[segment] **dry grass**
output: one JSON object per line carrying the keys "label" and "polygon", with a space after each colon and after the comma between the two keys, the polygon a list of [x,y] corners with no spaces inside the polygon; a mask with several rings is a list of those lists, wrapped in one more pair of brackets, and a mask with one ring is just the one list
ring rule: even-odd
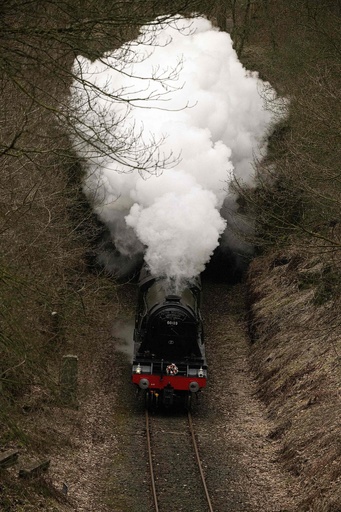
{"label": "dry grass", "polygon": [[298,511],[333,512],[341,510],[340,404],[341,355],[340,194],[339,169],[340,103],[337,99],[339,87],[340,3],[322,2],[273,1],[257,3],[242,59],[248,67],[259,70],[262,78],[269,80],[279,93],[290,98],[290,115],[270,141],[268,158],[260,169],[259,189],[251,200],[257,216],[258,243],[263,254],[252,262],[248,275],[249,327],[252,340],[252,365],[258,380],[258,393],[266,404],[270,417],[277,424],[270,436],[281,444],[279,460],[296,479],[302,491]]}
{"label": "dry grass", "polygon": [[[312,244],[307,243],[306,254],[293,248],[255,260],[250,267],[248,283],[250,307],[250,324],[253,341],[252,354],[252,365],[258,380],[258,393],[267,405],[269,414],[276,426],[270,437],[281,441],[280,460],[286,469],[294,475],[301,486],[302,501],[299,510],[324,511],[336,511],[341,509],[340,479],[341,475],[341,427],[339,419],[341,411],[340,392],[341,362],[340,285],[339,266],[330,253],[317,255]],[[334,272],[335,278],[333,294],[323,286],[323,267]]]}

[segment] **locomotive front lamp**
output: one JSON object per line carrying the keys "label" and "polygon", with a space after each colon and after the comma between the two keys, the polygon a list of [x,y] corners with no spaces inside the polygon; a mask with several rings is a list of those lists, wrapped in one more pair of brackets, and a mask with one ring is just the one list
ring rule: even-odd
{"label": "locomotive front lamp", "polygon": [[201,366],[198,372],[198,377],[200,378],[204,377],[204,372],[202,367]]}
{"label": "locomotive front lamp", "polygon": [[136,368],[136,372],[137,374],[141,374],[141,366],[139,363]]}

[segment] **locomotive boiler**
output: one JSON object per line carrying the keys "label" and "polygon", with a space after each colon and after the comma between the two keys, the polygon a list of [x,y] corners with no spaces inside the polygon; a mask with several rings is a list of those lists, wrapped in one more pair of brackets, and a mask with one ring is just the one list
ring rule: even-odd
{"label": "locomotive boiler", "polygon": [[134,338],[134,352],[132,370],[132,382],[136,385],[137,389],[144,392],[149,407],[155,407],[161,404],[168,406],[179,402],[189,407],[193,398],[206,386],[207,376],[207,366],[203,338],[202,320],[200,311],[201,289],[201,282],[199,277],[192,280],[178,294],[170,293],[169,283],[166,279],[153,277],[145,265],[140,272],[138,287],[138,300],[135,323]]}

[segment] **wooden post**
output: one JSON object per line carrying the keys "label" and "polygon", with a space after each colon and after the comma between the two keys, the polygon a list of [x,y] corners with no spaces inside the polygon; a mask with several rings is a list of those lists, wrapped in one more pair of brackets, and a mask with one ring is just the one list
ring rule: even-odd
{"label": "wooden post", "polygon": [[78,357],[73,355],[67,355],[63,357],[63,358],[60,376],[60,394],[61,400],[65,406],[77,406],[77,396],[78,374]]}
{"label": "wooden post", "polygon": [[45,460],[45,461],[33,463],[25,468],[20,469],[18,474],[19,478],[23,478],[27,479],[31,478],[35,478],[39,476],[44,472],[47,471],[48,468],[50,464],[50,460]]}
{"label": "wooden post", "polygon": [[16,450],[10,450],[0,454],[0,470],[3,469],[7,468],[17,463],[18,459],[18,451]]}

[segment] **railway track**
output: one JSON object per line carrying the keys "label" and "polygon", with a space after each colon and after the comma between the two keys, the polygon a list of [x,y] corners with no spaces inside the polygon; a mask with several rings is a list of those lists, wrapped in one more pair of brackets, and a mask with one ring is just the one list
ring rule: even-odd
{"label": "railway track", "polygon": [[211,501],[206,483],[197,445],[191,414],[187,413],[187,422],[185,415],[150,415],[146,408],[145,416],[146,422],[147,444],[151,483],[155,512],[161,512],[168,510],[199,512],[213,512]]}

